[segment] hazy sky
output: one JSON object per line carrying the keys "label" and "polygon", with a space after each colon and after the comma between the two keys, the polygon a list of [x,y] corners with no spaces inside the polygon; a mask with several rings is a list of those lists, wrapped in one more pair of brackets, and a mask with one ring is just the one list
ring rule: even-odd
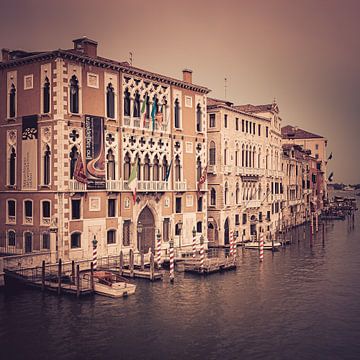
{"label": "hazy sky", "polygon": [[210,96],[224,98],[224,77],[228,79],[227,99],[239,104],[250,103],[269,103],[276,97],[284,125],[293,124],[324,136],[329,140],[328,153],[333,152],[334,156],[328,165],[328,173],[334,171],[334,182],[360,183],[359,139],[360,133],[359,111],[360,57],[360,1],[307,0],[299,1],[272,0],[256,1],[219,1],[181,0],[124,1],[62,0],[57,2],[48,0],[0,0],[0,47],[17,48],[28,50],[49,50],[72,47],[72,39],[85,35],[99,42],[98,55],[122,61],[128,59],[130,50],[134,55],[133,65],[181,79],[181,70],[186,67],[193,69],[193,82],[212,89]]}

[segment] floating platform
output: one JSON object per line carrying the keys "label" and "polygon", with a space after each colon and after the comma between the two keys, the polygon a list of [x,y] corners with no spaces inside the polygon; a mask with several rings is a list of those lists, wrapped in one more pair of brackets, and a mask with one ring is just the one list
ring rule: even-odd
{"label": "floating platform", "polygon": [[[138,269],[134,269],[131,275],[131,270],[129,269],[122,269],[121,276],[125,277],[134,278],[138,278],[145,279],[153,281],[160,280],[162,280],[163,276],[163,273],[158,271],[153,271],[155,272],[151,273],[150,269],[143,269],[145,270]],[[120,274],[119,269],[108,269],[111,271]]]}
{"label": "floating platform", "polygon": [[[275,240],[273,245],[272,242],[264,242],[264,250],[275,250],[281,247],[281,243],[276,241]],[[259,242],[252,242],[245,244],[245,249],[259,250],[260,249]]]}
{"label": "floating platform", "polygon": [[199,259],[191,260],[187,260],[178,265],[177,266],[177,270],[197,274],[210,274],[218,272],[233,270],[237,268],[236,258],[225,257],[227,258],[212,258],[204,259],[204,263],[202,267]]}

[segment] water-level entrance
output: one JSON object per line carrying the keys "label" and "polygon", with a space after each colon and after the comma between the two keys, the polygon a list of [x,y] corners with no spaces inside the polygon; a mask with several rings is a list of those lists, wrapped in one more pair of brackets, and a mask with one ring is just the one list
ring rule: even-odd
{"label": "water-level entrance", "polygon": [[138,219],[137,228],[137,233],[138,247],[139,251],[143,251],[144,253],[148,253],[150,247],[154,253],[155,243],[155,220],[153,215],[151,211],[148,207],[145,207],[140,214]]}

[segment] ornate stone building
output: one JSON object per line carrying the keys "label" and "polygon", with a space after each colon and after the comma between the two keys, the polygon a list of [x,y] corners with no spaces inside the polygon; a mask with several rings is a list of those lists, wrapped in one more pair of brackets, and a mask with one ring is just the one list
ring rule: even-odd
{"label": "ornate stone building", "polygon": [[208,214],[208,230],[209,244],[215,245],[229,245],[229,231],[235,231],[240,238],[249,239],[258,235],[260,231],[275,231],[280,219],[281,204],[283,200],[282,183],[283,172],[281,166],[281,120],[276,103],[256,106],[252,105],[235,106],[231,102],[208,98],[208,147],[209,151],[208,180],[209,193]]}
{"label": "ornate stone building", "polygon": [[[137,68],[126,63],[106,59],[97,55],[97,42],[86,38],[74,40],[74,49],[43,52],[10,51],[3,49],[0,67],[0,136],[2,149],[0,163],[5,175],[0,179],[0,203],[1,207],[0,222],[5,225],[1,228],[0,251],[14,253],[27,253],[50,250],[63,259],[91,258],[93,238],[98,241],[99,256],[117,254],[122,250],[148,251],[154,249],[156,234],[160,233],[163,250],[167,249],[169,238],[174,237],[176,247],[184,249],[191,244],[193,228],[206,236],[207,229],[206,210],[207,202],[206,183],[197,191],[197,184],[207,163],[206,118],[207,88],[193,84],[191,70],[184,70],[182,81]],[[128,183],[133,172],[137,180],[135,202]]]}

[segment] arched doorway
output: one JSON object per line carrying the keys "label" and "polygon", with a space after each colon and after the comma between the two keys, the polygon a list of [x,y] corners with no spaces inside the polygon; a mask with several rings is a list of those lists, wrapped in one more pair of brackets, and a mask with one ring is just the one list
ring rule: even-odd
{"label": "arched doorway", "polygon": [[218,245],[218,229],[215,220],[213,220],[208,222],[208,236],[209,246],[214,246]]}
{"label": "arched doorway", "polygon": [[224,225],[224,243],[225,245],[229,245],[229,218],[226,218]]}
{"label": "arched doorway", "polygon": [[257,219],[255,215],[252,215],[250,219],[250,233],[252,240],[256,240],[257,238]]}
{"label": "arched doorway", "polygon": [[154,217],[150,209],[146,206],[142,211],[139,216],[137,226],[137,240],[138,250],[143,252],[148,253],[150,246],[154,253],[155,243],[155,222]]}

